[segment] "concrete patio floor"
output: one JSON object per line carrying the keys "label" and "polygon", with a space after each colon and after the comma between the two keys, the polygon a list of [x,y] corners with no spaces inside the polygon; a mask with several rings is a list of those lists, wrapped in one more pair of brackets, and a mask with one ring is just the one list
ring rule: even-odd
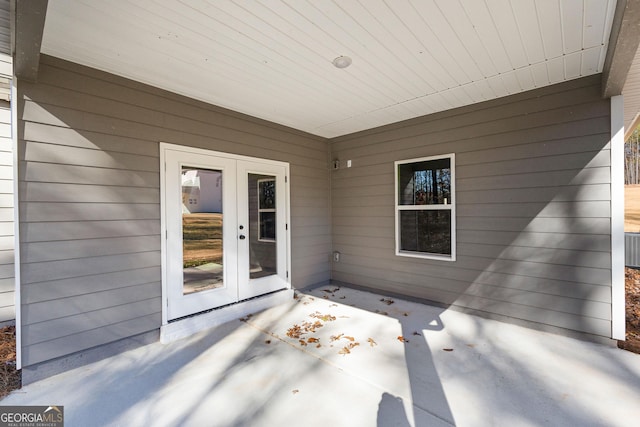
{"label": "concrete patio floor", "polygon": [[[297,300],[256,314],[245,321],[238,320],[167,345],[154,343],[29,385],[1,400],[0,405],[64,405],[66,426],[320,426],[325,427],[350,426],[623,426],[640,425],[640,355],[606,346],[520,327],[453,311],[343,287],[331,293],[337,286],[329,285],[299,296]],[[287,330],[295,325],[311,330],[298,340],[287,336]]]}

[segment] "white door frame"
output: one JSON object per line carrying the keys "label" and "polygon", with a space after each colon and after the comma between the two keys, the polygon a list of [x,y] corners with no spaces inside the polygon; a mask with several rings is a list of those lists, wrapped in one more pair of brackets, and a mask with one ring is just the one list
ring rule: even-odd
{"label": "white door frame", "polygon": [[[168,254],[167,245],[168,238],[167,233],[167,218],[166,181],[167,177],[166,166],[167,151],[176,151],[225,158],[240,161],[276,165],[285,168],[285,204],[284,215],[287,226],[286,234],[286,289],[290,291],[275,297],[267,295],[263,302],[250,300],[248,304],[239,303],[232,305],[229,309],[225,307],[214,311],[219,313],[213,315],[209,313],[205,322],[208,327],[222,322],[215,319],[223,319],[230,320],[229,315],[238,317],[242,316],[243,310],[254,310],[264,308],[265,304],[277,303],[288,299],[292,296],[291,283],[291,259],[290,202],[289,163],[282,162],[196,148],[161,142],[160,147],[160,190],[161,212],[161,251],[162,261],[161,265],[162,277],[162,322],[163,328],[169,326],[168,315],[167,311],[169,294],[167,272],[167,258]],[[174,333],[175,327],[168,333],[172,338],[185,336],[185,333]],[[183,321],[177,321],[170,324],[179,323]],[[245,309],[237,306],[247,306]],[[200,319],[199,324],[204,323]],[[196,331],[190,331],[187,335]],[[263,298],[258,296],[257,300]],[[184,323],[195,323],[193,321]],[[161,327],[161,335],[163,334]]]}
{"label": "white door frame", "polygon": [[178,150],[165,150],[165,173],[164,188],[166,207],[163,211],[166,217],[165,241],[182,243],[183,239],[182,215],[183,217],[182,184],[178,178],[184,165],[201,169],[220,170],[225,177],[222,181],[222,190],[224,213],[223,240],[224,244],[223,259],[223,285],[220,287],[187,295],[183,295],[183,257],[181,245],[177,247],[167,248],[167,255],[163,259],[165,263],[167,290],[166,304],[168,320],[184,317],[216,307],[238,302],[238,261],[236,257],[238,250],[238,235],[236,231],[237,208],[236,197],[236,160],[224,157],[204,155]]}
{"label": "white door frame", "polygon": [[[268,293],[286,287],[287,281],[287,258],[286,254],[287,240],[278,238],[274,243],[277,254],[277,272],[268,276],[251,279],[250,274],[251,242],[262,244],[254,241],[250,229],[251,223],[250,219],[249,186],[249,174],[262,175],[276,178],[276,212],[286,212],[286,198],[281,196],[286,194],[286,171],[282,166],[271,163],[242,161],[237,163],[238,205],[238,224],[246,226],[246,230],[238,232],[250,238],[238,241],[238,293],[240,301]],[[277,221],[276,236],[286,236],[288,220],[285,216],[283,221]],[[243,264],[248,268],[240,268]],[[260,240],[258,235],[256,240]]]}

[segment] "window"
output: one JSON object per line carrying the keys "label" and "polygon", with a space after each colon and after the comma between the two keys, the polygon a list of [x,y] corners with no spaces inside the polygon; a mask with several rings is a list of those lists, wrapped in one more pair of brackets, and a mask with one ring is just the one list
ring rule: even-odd
{"label": "window", "polygon": [[455,261],[455,154],[404,160],[395,162],[396,190],[396,255]]}
{"label": "window", "polygon": [[276,179],[258,179],[258,189],[259,235],[259,240],[273,242],[276,240],[276,213],[275,190]]}

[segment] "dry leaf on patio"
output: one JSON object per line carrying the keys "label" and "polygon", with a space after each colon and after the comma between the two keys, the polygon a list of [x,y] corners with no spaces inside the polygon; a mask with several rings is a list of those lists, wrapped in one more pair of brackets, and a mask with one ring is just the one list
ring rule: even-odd
{"label": "dry leaf on patio", "polygon": [[289,328],[287,331],[286,335],[291,338],[296,339],[300,338],[300,337],[303,333],[303,332],[299,325],[294,324],[293,327]]}
{"label": "dry leaf on patio", "polygon": [[388,315],[388,312],[384,311],[381,311],[376,309],[375,312],[379,314],[386,315],[384,316]]}
{"label": "dry leaf on patio", "polygon": [[354,340],[355,342],[355,338],[351,336],[343,336],[342,338],[346,339],[353,342]]}
{"label": "dry leaf on patio", "polygon": [[331,342],[339,340],[344,334],[340,334],[338,335],[332,335],[330,338],[330,340]]}
{"label": "dry leaf on patio", "polygon": [[399,336],[397,337],[398,341],[402,342],[407,343],[410,341],[406,339],[402,336]]}
{"label": "dry leaf on patio", "polygon": [[307,322],[303,322],[302,324],[302,328],[304,332],[313,333],[318,329],[323,327],[324,326],[321,322],[317,321],[313,323]]}
{"label": "dry leaf on patio", "polygon": [[323,314],[317,311],[314,313],[310,314],[310,317],[316,318],[326,322],[336,320],[336,317],[332,315],[328,314]]}
{"label": "dry leaf on patio", "polygon": [[318,343],[319,341],[319,339],[314,337],[311,337],[307,339],[307,342],[310,343]]}
{"label": "dry leaf on patio", "polygon": [[367,338],[369,339],[367,340],[371,347],[375,346],[377,345],[376,341],[371,338]]}
{"label": "dry leaf on patio", "polygon": [[380,300],[380,301],[386,303],[384,304],[390,305],[394,303],[394,301],[390,298],[387,299],[383,298],[381,299]]}
{"label": "dry leaf on patio", "polygon": [[355,347],[360,345],[359,342],[352,342],[348,345],[349,349],[351,349],[355,348]]}
{"label": "dry leaf on patio", "polygon": [[442,350],[449,352],[453,351],[453,348],[445,348]]}
{"label": "dry leaf on patio", "polygon": [[345,354],[350,354],[351,352],[348,347],[344,347],[338,352],[338,354],[347,355]]}
{"label": "dry leaf on patio", "polygon": [[299,343],[302,345],[300,346],[307,346],[307,342],[305,340],[301,339],[300,341],[299,339]]}

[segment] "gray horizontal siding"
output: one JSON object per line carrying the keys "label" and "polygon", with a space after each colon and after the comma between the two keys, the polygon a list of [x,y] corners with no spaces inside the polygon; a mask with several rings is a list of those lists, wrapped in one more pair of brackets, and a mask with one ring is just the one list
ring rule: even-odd
{"label": "gray horizontal siding", "polygon": [[[327,281],[330,276],[329,254],[330,250],[327,142],[323,139],[176,95],[154,88],[54,58],[42,56],[37,85],[26,82],[20,85],[19,184],[20,198],[23,323],[23,365],[28,366],[159,328],[161,321],[161,291],[159,141],[287,162],[291,164],[292,278],[294,286],[301,287]],[[4,205],[0,197],[0,216]]]}
{"label": "gray horizontal siding", "polygon": [[[157,171],[126,170],[109,168],[110,166],[105,164],[94,166],[79,166],[71,164],[77,159],[73,158],[69,160],[70,164],[39,163],[29,162],[29,168],[26,168],[26,162],[20,162],[19,175],[21,181],[35,182],[62,183],[74,182],[80,176],[86,185],[108,183],[115,186],[123,186],[159,188],[159,175]],[[120,166],[115,164],[110,167]]]}
{"label": "gray horizontal siding", "polygon": [[90,275],[38,282],[31,284],[23,284],[21,297],[23,304],[30,304],[40,302],[49,301],[104,291],[108,291],[118,289],[124,287],[130,287],[152,283],[158,283],[161,279],[160,270],[156,266],[152,267],[139,268],[123,271],[109,272],[101,274],[90,274]]}
{"label": "gray horizontal siding", "polygon": [[[600,99],[599,76],[595,76],[334,139],[330,145],[332,158],[352,161],[353,167],[333,171],[331,176],[333,249],[342,252],[341,260],[332,267],[332,279],[389,292],[400,293],[475,310],[609,337],[611,328],[609,100]],[[452,153],[456,155],[457,261],[447,262],[395,256],[393,161]]]}
{"label": "gray horizontal siding", "polygon": [[[558,85],[544,87],[535,91],[529,91],[492,101],[409,120],[343,137],[332,139],[332,147],[340,151],[348,149],[356,150],[362,147],[367,147],[367,152],[373,145],[395,141],[408,141],[418,147],[424,144],[419,141],[425,136],[437,135],[439,132],[458,131],[465,128],[474,128],[478,126],[490,126],[495,132],[468,134],[463,132],[462,138],[448,141],[433,140],[431,145],[436,146],[443,143],[470,140],[490,141],[491,145],[500,144],[506,146],[527,144],[544,136],[549,141],[560,138],[565,138],[575,131],[571,129],[561,130],[562,126],[554,126],[558,123],[549,112],[555,108],[565,110],[564,117],[572,116],[571,112],[577,105],[589,103],[600,96],[596,75],[586,79],[573,80],[562,84],[562,88],[558,91]],[[532,128],[535,123],[526,119],[537,113],[545,114],[550,118],[545,130],[539,130],[539,135],[530,134],[524,141],[514,141],[510,142],[498,136],[517,129],[509,129],[499,124],[506,117],[512,117],[514,122],[523,124],[522,129]],[[450,119],[455,119],[456,127],[451,128]]]}
{"label": "gray horizontal siding", "polygon": [[0,324],[15,320],[14,240],[13,197],[14,180],[13,175],[13,145],[11,133],[11,112],[9,103],[0,101],[0,271],[2,275],[0,281]]}
{"label": "gray horizontal siding", "polygon": [[160,231],[160,225],[158,220],[124,220],[92,221],[84,220],[86,221],[62,222],[57,222],[53,223],[43,222],[21,223],[21,242],[31,242],[64,241],[82,239],[104,238],[132,236],[144,236],[154,234],[158,235]]}
{"label": "gray horizontal siding", "polygon": [[145,204],[139,203],[97,203],[93,204],[89,203],[65,202],[29,202],[21,205],[21,215],[24,221],[29,222],[58,221],[71,221],[112,220],[115,218],[122,220],[134,220],[159,219],[160,213],[155,203],[149,203]]}
{"label": "gray horizontal siding", "polygon": [[135,254],[135,253],[156,251],[160,242],[160,237],[156,234],[146,236],[133,236],[63,241],[59,240],[30,243],[24,243],[21,247],[21,261],[27,263],[38,263],[50,261],[58,261],[89,257],[95,257],[108,255]]}
{"label": "gray horizontal siding", "polygon": [[[23,347],[23,360],[33,360],[46,361],[61,357],[61,349],[65,349],[63,355],[127,338],[156,329],[161,322],[161,314],[157,312],[142,316],[140,312],[131,311],[137,315],[132,319],[126,319],[114,323],[94,322],[91,314],[76,316],[75,321],[81,323],[86,321],[90,322],[95,329],[86,329],[82,332],[57,338]],[[117,317],[107,311],[100,311],[97,315],[112,319]],[[160,302],[160,298],[148,301],[155,312]],[[127,308],[140,309],[140,307],[132,304]],[[126,306],[124,312],[127,313]]]}
{"label": "gray horizontal siding", "polygon": [[11,10],[11,2],[8,0],[2,0],[0,3],[0,53],[8,55],[11,55],[11,16],[10,18]]}
{"label": "gray horizontal siding", "polygon": [[[115,271],[133,270],[147,267],[160,266],[160,255],[158,251],[153,252],[129,253],[96,257],[82,258],[77,258],[59,261],[51,261],[29,264],[29,268],[25,268],[22,277],[22,282],[26,284],[68,278],[87,276]],[[25,323],[28,324],[30,320],[28,317]]]}
{"label": "gray horizontal siding", "polygon": [[[71,314],[48,321],[24,326],[23,333],[27,333],[31,338],[34,345],[51,343],[51,341],[63,340],[68,337],[72,337],[92,329],[98,329],[111,326],[113,321],[107,319],[116,318],[123,321],[139,318],[144,316],[156,314],[156,306],[160,301],[161,297],[147,298],[141,301],[131,302],[134,292],[130,289],[126,297],[127,303],[116,305],[103,309],[91,310],[87,307],[83,307],[82,313],[75,315]],[[110,297],[107,301],[112,304],[117,304],[117,300]],[[140,287],[145,290],[156,286],[149,286]],[[51,334],[52,328],[56,328],[57,333]],[[75,301],[65,301],[67,306]],[[62,309],[59,314],[63,315],[66,311]]]}

